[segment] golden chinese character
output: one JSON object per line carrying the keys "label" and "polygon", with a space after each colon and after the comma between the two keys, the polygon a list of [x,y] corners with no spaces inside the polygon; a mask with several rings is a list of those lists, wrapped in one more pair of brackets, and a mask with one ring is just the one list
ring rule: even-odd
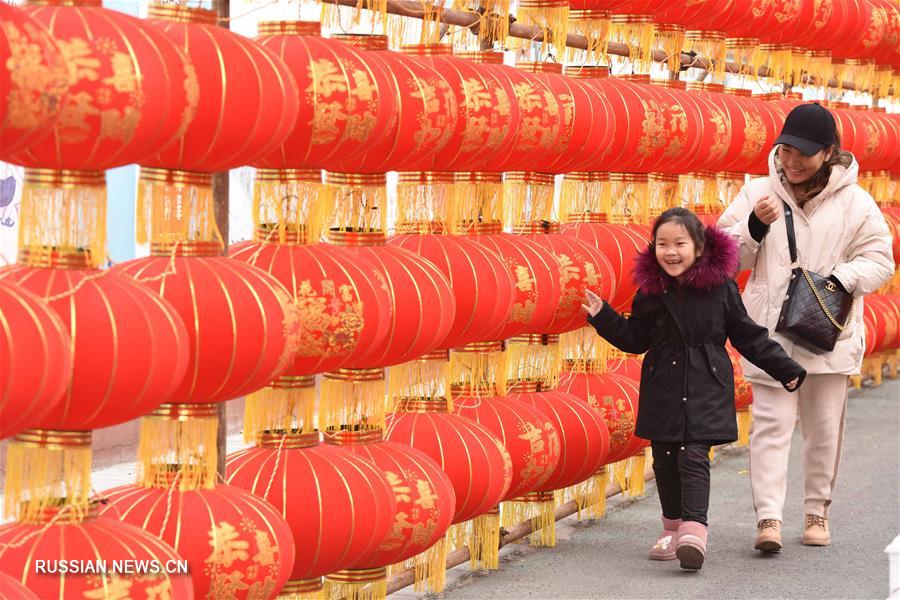
{"label": "golden chinese character", "polygon": [[249,556],[247,551],[249,547],[249,542],[239,539],[239,534],[232,525],[226,522],[221,522],[218,526],[214,526],[208,533],[210,539],[209,543],[213,550],[212,554],[204,560],[208,563],[216,563],[226,567],[231,566],[235,560],[247,560]]}

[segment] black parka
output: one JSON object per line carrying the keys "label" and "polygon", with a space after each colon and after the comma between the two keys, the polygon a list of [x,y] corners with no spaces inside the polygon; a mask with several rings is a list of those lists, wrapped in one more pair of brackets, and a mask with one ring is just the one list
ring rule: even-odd
{"label": "black parka", "polygon": [[719,230],[707,228],[703,253],[687,272],[682,285],[659,268],[652,248],[641,253],[636,262],[635,277],[640,289],[633,301],[631,316],[626,319],[605,303],[601,311],[587,320],[605,338],[622,351],[635,354],[646,353],[642,365],[636,435],[652,441],[677,442],[700,441],[716,444],[737,440],[733,369],[725,347],[726,338],[746,358],[784,385],[796,378],[803,380],[806,371],[785,353],[781,346],[768,337],[768,330],[749,319],[733,276],[737,266],[737,248],[733,241]]}

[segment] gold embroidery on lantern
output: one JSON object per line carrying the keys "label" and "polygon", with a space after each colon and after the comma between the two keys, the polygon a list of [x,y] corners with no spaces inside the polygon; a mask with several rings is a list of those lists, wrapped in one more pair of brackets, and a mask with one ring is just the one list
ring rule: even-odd
{"label": "gold embroidery on lantern", "polygon": [[536,280],[532,277],[530,277],[531,273],[527,267],[523,265],[515,265],[516,287],[523,292],[529,292],[533,290],[533,285]]}
{"label": "gold embroidery on lantern", "polygon": [[[66,81],[66,74],[63,68],[52,68],[48,65],[42,64],[43,58],[42,50],[39,44],[30,43],[20,29],[11,23],[3,23],[2,27],[8,42],[10,55],[6,63],[10,78],[10,89],[7,96],[8,106],[6,121],[13,128],[34,128],[41,124],[47,114],[59,100]],[[40,34],[29,24],[25,24],[25,31],[33,40]]]}
{"label": "gold embroidery on lantern", "polygon": [[273,542],[271,537],[265,530],[255,529],[255,539],[258,552],[253,557],[254,561],[263,566],[271,565],[276,563],[278,555],[278,547]]}
{"label": "gold embroidery on lantern", "polygon": [[523,303],[519,302],[514,304],[510,319],[514,322],[521,323],[529,322],[532,318],[536,310],[536,306],[535,302],[531,300],[528,300]]}
{"label": "gold embroidery on lantern", "polygon": [[744,113],[745,123],[745,137],[740,156],[743,158],[751,158],[755,157],[761,152],[767,137],[764,124],[762,120],[758,115],[751,113]]}
{"label": "gold embroidery on lantern", "polygon": [[321,295],[314,290],[310,280],[302,280],[298,286],[295,296],[297,318],[296,327],[302,342],[297,349],[297,354],[302,357],[328,357],[347,352],[356,347],[364,324],[361,314],[362,307],[351,286],[345,284],[340,287],[340,296],[336,290],[334,281],[324,280],[321,285]]}
{"label": "gold embroidery on lantern", "polygon": [[211,563],[229,567],[237,560],[248,560],[249,542],[241,539],[237,530],[229,523],[224,521],[207,532],[210,538],[209,543],[213,548],[213,552],[205,559],[205,563]]}

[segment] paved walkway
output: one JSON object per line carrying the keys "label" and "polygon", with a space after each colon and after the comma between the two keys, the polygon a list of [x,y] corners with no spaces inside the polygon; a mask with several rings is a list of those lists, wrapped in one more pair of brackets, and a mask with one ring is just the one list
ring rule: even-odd
{"label": "paved walkway", "polygon": [[[900,531],[900,381],[887,381],[882,387],[851,391],[841,471],[831,512],[833,546],[822,548],[804,547],[800,542],[803,514],[799,431],[795,435],[791,453],[790,480],[785,517],[785,549],[781,555],[763,556],[752,549],[755,532],[745,449],[720,454],[712,471],[710,547],[706,563],[700,573],[681,572],[676,562],[654,562],[646,559],[646,550],[658,530],[658,500],[651,484],[644,499],[611,501],[608,517],[593,523],[577,523],[572,516],[559,524],[559,541],[556,549],[535,549],[518,544],[502,549],[502,570],[488,574],[470,573],[466,566],[451,570],[445,599],[602,598],[782,598],[787,599],[886,598],[888,594],[888,562],[883,550]],[[404,589],[396,598],[415,597]]]}

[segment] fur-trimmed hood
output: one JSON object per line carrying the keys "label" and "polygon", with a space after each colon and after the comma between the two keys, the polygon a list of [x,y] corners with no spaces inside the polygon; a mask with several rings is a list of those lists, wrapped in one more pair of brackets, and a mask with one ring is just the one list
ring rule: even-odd
{"label": "fur-trimmed hood", "polygon": [[[699,289],[710,289],[724,283],[733,277],[737,272],[739,261],[739,252],[737,244],[729,235],[715,227],[706,227],[704,238],[704,248],[702,254],[688,270],[683,285]],[[668,288],[678,285],[676,280],[665,273],[657,261],[653,244],[639,254],[634,264],[633,277],[635,282],[645,294],[658,295]]]}

